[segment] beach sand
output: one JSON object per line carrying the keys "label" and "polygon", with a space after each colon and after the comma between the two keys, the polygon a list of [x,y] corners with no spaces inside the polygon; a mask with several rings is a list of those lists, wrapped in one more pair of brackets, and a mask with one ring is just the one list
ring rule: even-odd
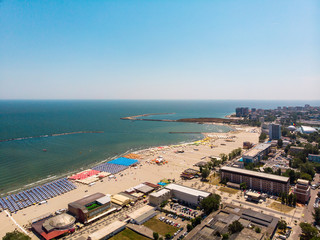
{"label": "beach sand", "polygon": [[[110,179],[106,178],[101,182],[96,182],[94,186],[89,186],[76,183],[78,188],[62,195],[48,200],[46,205],[36,205],[23,209],[12,215],[16,222],[22,226],[27,225],[31,220],[47,213],[54,213],[57,209],[67,208],[68,203],[75,201],[85,196],[98,192],[106,194],[115,194],[144,182],[158,183],[162,178],[180,180],[180,175],[182,171],[188,168],[197,168],[192,165],[200,161],[209,161],[208,156],[218,156],[222,153],[229,154],[232,150],[242,146],[244,141],[249,141],[253,143],[258,143],[259,133],[259,129],[252,127],[243,127],[235,126],[236,131],[227,133],[204,133],[205,136],[210,137],[210,141],[197,145],[188,144],[169,146],[157,147],[134,152],[141,156],[140,163],[137,168],[131,167],[115,175],[117,179]],[[0,215],[0,239],[8,232],[12,231],[17,227],[3,211]],[[148,162],[160,156],[169,163],[163,165],[152,164]],[[224,138],[229,138],[232,137],[233,142],[229,142]],[[174,153],[178,150],[184,150],[184,153]],[[34,239],[39,239],[31,233],[30,236]]]}

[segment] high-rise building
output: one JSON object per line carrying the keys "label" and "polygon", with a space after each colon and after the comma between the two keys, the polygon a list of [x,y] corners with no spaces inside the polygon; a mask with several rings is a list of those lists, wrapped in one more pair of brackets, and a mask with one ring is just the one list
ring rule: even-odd
{"label": "high-rise building", "polygon": [[297,183],[294,189],[294,194],[296,195],[297,199],[297,201],[304,204],[305,203],[310,199],[310,188],[309,181],[301,179],[299,179],[298,178]]}
{"label": "high-rise building", "polygon": [[242,108],[236,108],[236,116],[239,117],[244,117],[248,116],[249,112],[249,108],[247,107],[243,108],[245,107],[240,107]]}
{"label": "high-rise building", "polygon": [[281,125],[277,124],[269,124],[269,139],[272,140],[279,140],[281,137]]}

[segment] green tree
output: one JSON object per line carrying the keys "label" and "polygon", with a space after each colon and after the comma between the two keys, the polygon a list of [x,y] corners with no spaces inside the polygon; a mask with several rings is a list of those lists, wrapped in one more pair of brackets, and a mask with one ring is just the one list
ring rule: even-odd
{"label": "green tree", "polygon": [[287,226],[287,224],[285,220],[280,220],[278,223],[278,228],[281,230],[286,230]]}
{"label": "green tree", "polygon": [[171,235],[172,234],[168,233],[166,234],[165,235],[165,239],[167,240],[171,239]]}
{"label": "green tree", "polygon": [[292,205],[293,198],[293,194],[292,193],[288,195],[288,199],[287,203],[288,205]]}
{"label": "green tree", "polygon": [[318,232],[317,228],[313,227],[312,225],[308,223],[302,223],[304,222],[300,223],[300,227],[302,232],[301,239],[304,240],[310,240],[315,237],[317,237],[318,233]]}
{"label": "green tree", "polygon": [[266,167],[268,168],[264,168],[264,172],[266,173],[273,174],[273,171],[271,167]]}
{"label": "green tree", "polygon": [[266,140],[267,136],[267,134],[263,132],[262,132],[259,137],[259,141],[262,142]]}
{"label": "green tree", "polygon": [[209,214],[213,211],[215,211],[219,209],[221,199],[220,195],[216,194],[212,194],[212,195],[204,199],[200,202],[200,206],[204,211],[204,213],[208,215]]}
{"label": "green tree", "polygon": [[312,181],[312,176],[310,174],[303,172],[302,172],[300,176],[301,178],[309,181]]}
{"label": "green tree", "polygon": [[194,227],[190,224],[187,224],[187,231],[190,232],[193,228]]}
{"label": "green tree", "polygon": [[282,138],[281,140],[280,138],[277,142],[277,144],[278,148],[282,148],[283,144]]}
{"label": "green tree", "polygon": [[275,174],[280,176],[281,174],[281,169],[279,167],[275,172]]}
{"label": "green tree", "polygon": [[248,189],[247,188],[247,186],[246,182],[242,182],[241,184],[240,182],[240,188],[244,190]]}
{"label": "green tree", "polygon": [[210,173],[210,170],[207,168],[203,168],[205,169],[202,169],[201,176],[204,181],[209,175]]}
{"label": "green tree", "polygon": [[236,220],[237,221],[233,221],[228,227],[228,231],[233,234],[234,233],[241,232],[244,227],[240,222]]}
{"label": "green tree", "polygon": [[297,198],[295,194],[293,194],[292,204],[295,208],[297,202]]}
{"label": "green tree", "polygon": [[259,227],[255,227],[255,232],[257,233],[261,233],[261,228]]}
{"label": "green tree", "polygon": [[229,239],[229,234],[227,233],[223,234],[222,235],[222,239],[225,240]]}
{"label": "green tree", "polygon": [[313,216],[315,221],[317,225],[320,225],[320,208],[318,207],[319,208],[314,208],[314,211]]}
{"label": "green tree", "polygon": [[159,238],[159,234],[157,232],[153,232],[153,236],[154,240],[158,240]]}
{"label": "green tree", "polygon": [[223,163],[227,161],[228,160],[228,156],[226,154],[222,153],[219,155]]}
{"label": "green tree", "polygon": [[6,235],[1,239],[6,240],[31,240],[31,238],[27,235],[16,230],[12,231],[14,232],[10,232],[6,233]]}

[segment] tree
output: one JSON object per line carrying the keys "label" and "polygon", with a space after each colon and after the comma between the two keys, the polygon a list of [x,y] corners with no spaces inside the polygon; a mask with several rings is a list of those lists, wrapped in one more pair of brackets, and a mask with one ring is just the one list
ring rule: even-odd
{"label": "tree", "polygon": [[247,188],[247,186],[246,182],[242,182],[241,184],[240,182],[240,188],[244,190],[248,189]]}
{"label": "tree", "polygon": [[190,232],[193,228],[194,227],[190,224],[187,224],[187,231]]}
{"label": "tree", "polygon": [[295,208],[297,202],[297,198],[295,194],[293,194],[292,204]]}
{"label": "tree", "polygon": [[287,224],[285,220],[280,220],[278,223],[278,228],[281,230],[286,230],[287,226]]}
{"label": "tree", "polygon": [[304,222],[300,223],[300,227],[302,231],[301,239],[304,240],[310,240],[315,237],[317,237],[318,233],[318,232],[317,228],[313,227],[312,225],[308,223],[302,223]]}
{"label": "tree", "polygon": [[209,175],[210,174],[210,170],[207,168],[203,168],[205,169],[202,169],[201,175],[202,179],[206,179]]}
{"label": "tree", "polygon": [[12,231],[14,232],[10,232],[6,233],[6,235],[1,239],[6,240],[31,240],[31,238],[27,235],[16,230]]}
{"label": "tree", "polygon": [[259,137],[259,141],[262,142],[267,138],[267,134],[263,132],[262,132]]}
{"label": "tree", "polygon": [[273,171],[271,167],[266,167],[268,168],[264,168],[264,172],[267,173],[273,174]]}
{"label": "tree", "polygon": [[202,210],[203,209],[205,214],[209,214],[213,211],[215,211],[219,209],[221,199],[220,195],[214,194],[212,194],[212,195],[204,199],[200,202],[200,206]]}
{"label": "tree", "polygon": [[293,194],[292,193],[288,195],[287,203],[288,205],[292,205],[293,198]]}
{"label": "tree", "polygon": [[234,233],[241,232],[244,227],[240,222],[236,220],[237,221],[233,221],[228,227],[228,231],[233,234]]}
{"label": "tree", "polygon": [[159,234],[157,232],[153,232],[153,236],[154,240],[158,240],[159,238]]}
{"label": "tree", "polygon": [[225,240],[229,239],[229,234],[227,233],[223,234],[222,235],[222,239]]}
{"label": "tree", "polygon": [[222,153],[219,155],[223,163],[227,161],[228,160],[228,156],[226,154]]}
{"label": "tree", "polygon": [[171,235],[172,234],[168,233],[166,234],[165,235],[165,239],[167,240],[171,239]]}
{"label": "tree", "polygon": [[281,174],[281,169],[279,167],[275,172],[275,174],[280,176]]}
{"label": "tree", "polygon": [[283,144],[282,138],[281,140],[280,138],[277,142],[277,144],[278,148],[282,148]]}
{"label": "tree", "polygon": [[255,230],[256,233],[261,233],[261,228],[260,227],[256,227]]}
{"label": "tree", "polygon": [[301,178],[309,181],[312,181],[312,179],[311,175],[307,174],[309,173],[302,172],[300,176]]}
{"label": "tree", "polygon": [[318,207],[319,208],[314,208],[314,213],[312,214],[314,218],[316,224],[319,225],[320,225],[320,208]]}

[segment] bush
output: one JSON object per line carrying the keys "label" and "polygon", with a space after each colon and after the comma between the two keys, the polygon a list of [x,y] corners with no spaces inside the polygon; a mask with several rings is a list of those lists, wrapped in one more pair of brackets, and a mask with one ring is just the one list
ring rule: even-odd
{"label": "bush", "polygon": [[261,233],[261,228],[257,227],[255,229],[256,234],[257,233]]}
{"label": "bush", "polygon": [[222,235],[222,239],[224,240],[229,239],[229,234],[227,233],[223,234]]}
{"label": "bush", "polygon": [[6,233],[6,235],[1,239],[6,240],[31,240],[31,238],[27,235],[16,230],[12,231],[14,232],[10,232]]}
{"label": "bush", "polygon": [[159,238],[159,234],[157,232],[153,232],[153,236],[154,240],[158,240]]}
{"label": "bush", "polygon": [[233,234],[234,233],[241,232],[244,227],[243,226],[240,222],[236,220],[237,221],[232,222],[228,227],[229,232]]}

